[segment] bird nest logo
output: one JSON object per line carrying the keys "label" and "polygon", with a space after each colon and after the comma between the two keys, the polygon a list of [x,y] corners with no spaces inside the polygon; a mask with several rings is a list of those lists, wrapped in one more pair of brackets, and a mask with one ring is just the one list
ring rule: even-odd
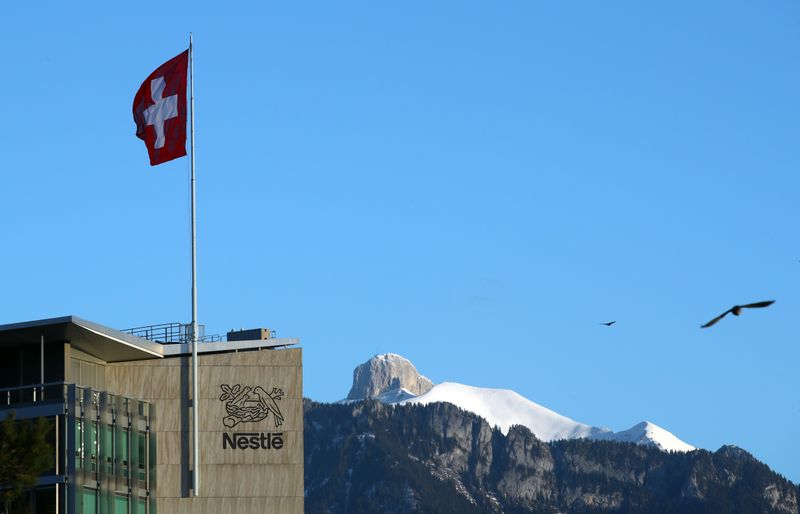
{"label": "bird nest logo", "polygon": [[240,423],[251,422],[258,422],[266,419],[271,412],[276,429],[283,423],[284,418],[277,403],[284,395],[283,389],[273,388],[271,393],[267,393],[264,389],[259,386],[252,388],[248,386],[243,387],[239,384],[232,385],[221,384],[222,393],[219,399],[225,403],[225,409],[229,416],[223,417],[223,424],[230,429]]}

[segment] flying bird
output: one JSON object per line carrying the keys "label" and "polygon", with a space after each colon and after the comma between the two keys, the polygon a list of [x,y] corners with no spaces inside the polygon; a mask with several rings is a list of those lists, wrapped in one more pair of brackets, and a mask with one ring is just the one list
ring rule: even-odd
{"label": "flying bird", "polygon": [[731,313],[736,316],[739,316],[742,308],[762,308],[767,307],[774,303],[774,300],[768,300],[770,301],[765,301],[753,303],[742,305],[736,305],[731,308],[715,318],[703,325],[701,325],[701,328],[707,328],[712,326],[728,314]]}
{"label": "flying bird", "polygon": [[611,321],[609,322],[602,322],[600,323],[601,325],[610,326],[616,323],[616,321]]}

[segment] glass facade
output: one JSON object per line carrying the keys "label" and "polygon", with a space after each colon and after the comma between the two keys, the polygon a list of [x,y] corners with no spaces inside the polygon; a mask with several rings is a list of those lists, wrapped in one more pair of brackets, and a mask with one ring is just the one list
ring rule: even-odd
{"label": "glass facade", "polygon": [[[58,514],[60,511],[57,506],[57,497],[58,491],[55,485],[37,487],[27,493],[24,498],[25,503],[22,507],[22,512],[37,514]],[[11,512],[19,512],[19,504],[12,508]]]}
{"label": "glass facade", "polygon": [[156,514],[156,437],[151,429],[155,416],[155,407],[151,403],[65,383],[50,383],[0,389],[0,417],[12,410],[16,419],[45,418],[50,426],[47,437],[53,450],[52,467],[38,478],[39,484],[25,495],[25,512],[36,514],[64,513],[69,514]]}
{"label": "glass facade", "polygon": [[67,421],[67,431],[72,433],[66,438],[69,443],[67,474],[75,479],[68,480],[67,494],[69,503],[70,497],[76,501],[75,512],[85,514],[156,514],[155,484],[156,438],[150,428],[155,415],[154,406],[146,402],[84,387],[70,385],[67,401],[67,411],[75,414]]}

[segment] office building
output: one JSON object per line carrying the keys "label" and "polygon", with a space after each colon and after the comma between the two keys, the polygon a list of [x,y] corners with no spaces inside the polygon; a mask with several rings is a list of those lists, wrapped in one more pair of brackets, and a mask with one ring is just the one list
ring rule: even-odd
{"label": "office building", "polygon": [[34,512],[76,514],[90,513],[159,514],[198,513],[278,514],[303,513],[302,351],[296,338],[278,338],[268,329],[237,330],[222,337],[202,337],[198,346],[199,496],[192,491],[193,414],[191,349],[189,326],[176,323],[118,331],[74,316],[0,325],[0,420],[13,412],[16,419],[45,417],[51,425],[52,468],[40,477],[30,499]]}

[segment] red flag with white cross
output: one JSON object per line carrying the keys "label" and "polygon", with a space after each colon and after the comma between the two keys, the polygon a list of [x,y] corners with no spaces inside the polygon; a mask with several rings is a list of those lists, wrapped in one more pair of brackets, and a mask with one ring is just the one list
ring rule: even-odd
{"label": "red flag with white cross", "polygon": [[188,49],[158,67],[142,84],[134,97],[133,108],[133,115],[136,126],[136,136],[143,140],[148,150],[151,165],[154,166],[186,155],[186,140],[187,104],[186,99],[188,56]]}

